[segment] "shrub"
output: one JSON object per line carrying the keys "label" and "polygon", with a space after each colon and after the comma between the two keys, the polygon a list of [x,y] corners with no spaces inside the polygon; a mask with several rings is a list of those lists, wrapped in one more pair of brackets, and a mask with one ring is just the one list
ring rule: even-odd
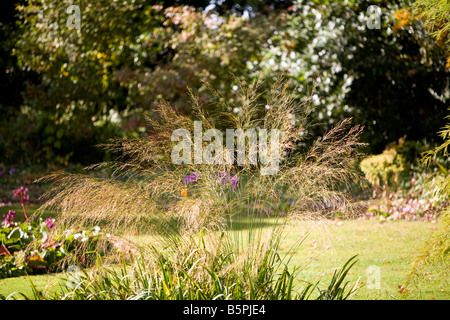
{"label": "shrub", "polygon": [[374,186],[374,193],[378,196],[382,195],[382,190],[384,191],[387,198],[389,197],[389,184],[398,185],[399,174],[404,170],[404,161],[401,155],[400,156],[394,148],[385,149],[382,154],[371,156],[361,161],[360,166],[365,175],[366,179]]}
{"label": "shrub", "polygon": [[[414,261],[410,271],[410,275],[409,279],[412,280],[413,276],[417,276],[420,272],[425,270],[431,266],[439,267],[439,272],[445,276],[448,276],[450,269],[450,208],[448,205],[442,212],[440,219],[440,228],[422,247],[419,251]],[[442,195],[448,199],[450,195],[450,177],[447,170],[441,165],[441,171],[435,174],[434,178],[428,183],[428,188],[436,194]],[[447,124],[438,134],[443,138],[444,142],[433,150],[424,153],[423,158],[423,162],[428,165],[432,163],[436,158],[439,153],[448,159],[448,147],[450,144],[450,124]],[[450,118],[448,115],[446,118]]]}
{"label": "shrub", "polygon": [[448,197],[432,192],[427,188],[427,184],[435,175],[436,170],[445,170],[448,165],[448,161],[439,156],[434,162],[432,167],[424,166],[420,159],[421,154],[432,146],[424,141],[411,141],[401,138],[396,142],[392,143],[384,150],[382,154],[369,157],[361,161],[360,166],[367,179],[372,185],[374,189],[374,197],[380,199],[373,201],[368,210],[367,216],[379,215],[380,220],[387,217],[391,219],[419,220],[434,221],[444,207],[448,205]]}
{"label": "shrub", "polygon": [[[177,223],[179,231],[199,230],[204,226],[213,228],[222,225],[227,217],[239,212],[254,214],[272,211],[273,215],[285,214],[291,216],[319,216],[327,212],[338,211],[351,214],[353,207],[350,200],[346,197],[342,187],[360,180],[356,165],[361,144],[358,139],[362,129],[358,126],[350,127],[350,119],[341,122],[305,150],[303,144],[310,126],[305,105],[296,105],[281,80],[273,89],[271,97],[266,104],[269,108],[259,105],[255,101],[259,94],[257,81],[246,88],[241,85],[240,112],[234,113],[230,105],[220,106],[217,110],[231,110],[217,115],[211,115],[204,111],[195,95],[191,93],[192,105],[197,119],[202,121],[203,130],[214,128],[219,121],[222,127],[242,129],[280,129],[280,161],[278,173],[274,175],[261,175],[262,163],[252,164],[247,160],[242,164],[173,164],[170,155],[175,144],[171,139],[171,133],[180,128],[187,129],[193,137],[193,120],[178,113],[165,102],[159,102],[159,120],[148,119],[149,127],[148,137],[129,139],[115,139],[103,147],[121,154],[117,161],[97,164],[87,168],[97,172],[97,176],[56,172],[39,181],[53,181],[56,187],[47,194],[48,200],[41,209],[49,209],[61,212],[57,222],[69,225],[99,225],[103,228],[144,232],[149,230],[165,232],[170,224]],[[198,175],[193,183],[186,183],[186,176]],[[234,150],[228,150],[224,147],[224,155],[234,154]],[[245,143],[246,155],[251,151],[249,143]]]}

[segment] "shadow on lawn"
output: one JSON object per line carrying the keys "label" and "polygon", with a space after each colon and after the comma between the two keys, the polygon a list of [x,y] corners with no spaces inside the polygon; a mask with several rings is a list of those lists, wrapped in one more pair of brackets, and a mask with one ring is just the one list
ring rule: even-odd
{"label": "shadow on lawn", "polygon": [[[16,216],[15,221],[18,222],[23,222],[25,221],[25,217],[24,215],[22,206],[19,204],[15,204],[9,205],[8,203],[8,205],[0,207],[0,219],[5,215],[11,210],[16,212]],[[30,204],[27,208],[27,214],[30,219],[34,219],[34,214],[38,209],[41,205]],[[44,220],[47,218],[55,218],[56,214],[56,213],[48,210],[44,210],[41,216]]]}
{"label": "shadow on lawn", "polygon": [[259,229],[271,227],[274,227],[283,223],[284,220],[283,217],[263,217],[256,215],[248,215],[242,216],[236,215],[227,220],[227,230],[232,231],[242,231],[248,229]]}

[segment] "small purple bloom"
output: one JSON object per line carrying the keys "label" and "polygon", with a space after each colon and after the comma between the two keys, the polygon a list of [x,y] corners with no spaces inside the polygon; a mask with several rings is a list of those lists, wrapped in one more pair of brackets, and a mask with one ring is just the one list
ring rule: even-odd
{"label": "small purple bloom", "polygon": [[239,177],[236,175],[230,175],[228,171],[224,171],[226,172],[220,172],[218,176],[219,179],[222,184],[226,184],[231,182],[232,186],[236,186],[239,180]]}
{"label": "small purple bloom", "polygon": [[226,172],[220,172],[219,174],[219,178],[222,184],[224,184],[228,182],[229,178],[229,176],[230,176],[228,171],[224,171]]}
{"label": "small purple bloom", "polygon": [[3,175],[3,171],[0,170],[0,176],[2,176]]}
{"label": "small purple bloom", "polygon": [[236,175],[232,176],[231,176],[230,180],[232,184],[232,186],[236,186],[239,180],[239,177]]}
{"label": "small purple bloom", "polygon": [[53,222],[54,221],[50,218],[47,218],[45,221],[45,223],[49,229],[52,229],[54,225]]}
{"label": "small purple bloom", "polygon": [[184,176],[183,181],[182,183],[185,184],[190,184],[194,182],[200,178],[200,174],[199,173],[195,173],[193,174]]}
{"label": "small purple bloom", "polygon": [[17,170],[13,167],[12,167],[9,172],[10,174],[11,175],[15,173],[16,171]]}

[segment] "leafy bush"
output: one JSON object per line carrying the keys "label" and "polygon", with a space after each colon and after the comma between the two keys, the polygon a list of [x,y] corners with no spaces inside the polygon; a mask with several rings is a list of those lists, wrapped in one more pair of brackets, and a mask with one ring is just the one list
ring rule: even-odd
{"label": "leafy bush", "polygon": [[[112,2],[108,1],[98,1],[95,6],[88,3],[72,2],[81,7],[82,31],[67,27],[67,2],[27,1],[17,6],[18,30],[14,51],[19,69],[31,70],[42,76],[38,81],[26,83],[23,105],[18,107],[9,125],[28,130],[12,130],[15,134],[11,137],[0,132],[0,138],[4,137],[8,157],[45,162],[65,163],[69,161],[87,163],[101,160],[105,154],[92,146],[118,135],[130,137],[140,135],[146,124],[138,118],[143,111],[153,115],[154,101],[162,96],[187,115],[192,111],[188,106],[187,81],[200,92],[207,93],[203,80],[211,82],[233,100],[232,73],[246,80],[246,60],[252,56],[258,57],[258,46],[273,29],[270,20],[262,16],[252,20],[262,25],[256,29],[244,18],[226,14],[217,21],[212,13],[202,12],[191,6],[171,6],[155,4],[142,0]],[[203,102],[214,97],[202,95]]]}
{"label": "leafy bush", "polygon": [[[330,128],[339,120],[350,116],[366,128],[360,140],[369,143],[370,152],[381,153],[388,144],[406,135],[411,140],[434,139],[434,128],[442,126],[449,99],[450,77],[447,52],[449,45],[442,41],[438,45],[427,29],[423,27],[423,21],[411,13],[412,0],[362,1],[296,0],[291,12],[284,14],[285,23],[282,23],[270,40],[262,44],[263,58],[256,63],[248,62],[249,69],[257,75],[260,70],[266,70],[274,79],[280,71],[286,74],[293,89],[298,87],[297,99],[302,100],[307,98],[304,93],[314,86],[312,116],[324,124],[314,130],[319,133]],[[367,22],[372,20],[367,8],[373,4],[380,8],[380,28],[369,28]],[[448,13],[442,10],[440,15],[446,18]],[[439,1],[441,8],[445,6],[445,1]],[[427,6],[432,6],[435,1],[431,1]]]}
{"label": "leafy bush", "polygon": [[55,219],[49,218],[30,219],[27,215],[27,208],[30,198],[29,189],[22,187],[12,191],[14,197],[19,198],[26,221],[21,223],[15,221],[16,212],[10,210],[7,215],[3,215],[4,219],[1,224],[0,233],[0,278],[47,272],[54,272],[61,271],[64,265],[71,262],[86,266],[93,263],[92,257],[94,250],[103,255],[112,245],[105,237],[98,226],[77,232],[72,229],[66,229],[64,225],[55,229]]}
{"label": "leafy bush", "polygon": [[404,161],[401,155],[400,156],[394,148],[385,149],[382,154],[371,156],[362,160],[360,164],[361,169],[364,173],[366,178],[374,187],[374,192],[379,195],[381,195],[380,189],[384,191],[387,198],[389,195],[389,185],[391,184],[398,185],[399,175],[404,169]]}
{"label": "leafy bush", "polygon": [[366,177],[373,187],[375,198],[381,198],[371,202],[365,217],[371,217],[378,216],[379,220],[385,218],[392,219],[419,220],[434,221],[440,213],[448,204],[448,198],[431,191],[427,186],[434,178],[437,171],[444,170],[449,166],[449,161],[439,156],[435,159],[430,167],[425,167],[419,157],[432,145],[423,141],[410,141],[403,138],[397,142],[389,144],[382,154],[369,157],[361,161],[360,166]]}
{"label": "leafy bush", "polygon": [[[414,261],[410,271],[410,280],[431,266],[439,267],[439,272],[448,278],[450,268],[450,206],[447,206],[442,212],[440,219],[440,228],[421,248]],[[444,167],[441,171],[437,173],[427,186],[433,193],[443,196],[448,200],[450,196],[450,176],[448,172]],[[441,145],[425,153],[423,158],[423,162],[428,165],[440,154],[447,158],[449,155],[448,148],[450,144],[450,124],[447,124],[438,134],[445,140]],[[448,115],[446,119],[450,118]]]}

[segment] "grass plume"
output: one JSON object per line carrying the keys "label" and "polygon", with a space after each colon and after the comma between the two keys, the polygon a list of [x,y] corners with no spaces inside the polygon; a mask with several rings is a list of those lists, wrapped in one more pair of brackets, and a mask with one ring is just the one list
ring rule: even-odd
{"label": "grass plume", "polygon": [[[223,227],[226,217],[239,213],[254,214],[267,213],[292,217],[321,215],[337,211],[348,214],[354,211],[349,198],[341,191],[343,186],[359,181],[360,177],[355,165],[360,155],[358,149],[362,144],[358,140],[362,130],[361,126],[351,126],[350,119],[343,120],[323,136],[312,143],[310,148],[305,150],[304,143],[309,136],[308,130],[312,124],[308,120],[307,104],[297,104],[281,79],[276,83],[265,106],[258,103],[260,96],[258,81],[246,87],[240,84],[241,94],[237,112],[228,111],[230,106],[219,102],[220,117],[212,116],[203,108],[195,94],[191,92],[193,117],[181,115],[165,102],[159,101],[156,119],[147,118],[149,129],[145,137],[130,139],[114,139],[102,147],[119,154],[118,158],[114,161],[97,164],[86,168],[91,174],[75,174],[57,172],[41,179],[54,182],[55,187],[46,195],[49,199],[40,210],[49,209],[59,212],[58,223],[82,226],[96,224],[107,230],[141,232],[165,232],[170,229],[180,233],[195,231],[204,228],[215,229]],[[188,130],[193,137],[193,120],[202,120],[203,130],[230,126],[235,129],[269,129],[280,129],[280,166],[277,174],[266,176],[260,174],[262,164],[246,161],[242,164],[190,164],[174,165],[169,157],[175,144],[171,139],[172,131],[182,128]],[[231,187],[229,183],[221,183],[217,175],[224,172],[237,176],[239,182]],[[193,173],[199,174],[200,178],[192,184],[183,184],[183,177]],[[245,141],[247,160],[256,151]],[[224,155],[234,155],[235,151],[224,148]]]}

